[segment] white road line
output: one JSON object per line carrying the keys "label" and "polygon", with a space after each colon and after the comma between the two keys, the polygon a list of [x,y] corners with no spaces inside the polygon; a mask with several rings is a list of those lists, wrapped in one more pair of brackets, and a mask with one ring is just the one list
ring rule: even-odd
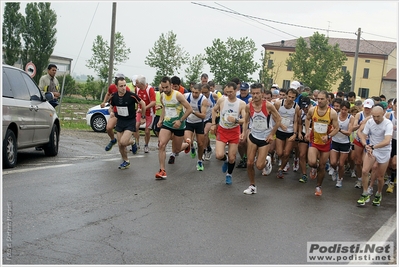
{"label": "white road line", "polygon": [[3,175],[11,174],[16,173],[21,173],[31,171],[41,170],[45,169],[54,168],[60,168],[74,165],[72,164],[63,164],[59,165],[54,165],[38,167],[29,168],[23,169],[19,169],[13,170],[3,171]]}
{"label": "white road line", "polygon": [[[395,212],[380,228],[368,241],[367,243],[374,242],[384,242],[388,240],[388,239],[391,235],[397,228],[397,213]],[[361,265],[369,265],[373,264],[373,261],[367,261],[363,262],[362,260]],[[359,261],[352,261],[347,264],[349,265],[359,265]],[[376,255],[372,254],[374,255],[370,255],[372,259]]]}

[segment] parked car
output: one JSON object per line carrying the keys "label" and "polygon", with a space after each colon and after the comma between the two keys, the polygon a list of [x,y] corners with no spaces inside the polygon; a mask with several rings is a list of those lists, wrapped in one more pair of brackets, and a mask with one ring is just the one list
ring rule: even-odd
{"label": "parked car", "polygon": [[[103,108],[102,109],[100,105],[97,105],[89,109],[86,115],[87,126],[88,125],[96,132],[105,132],[107,123],[110,116],[109,111],[109,103],[106,103],[105,107]],[[141,126],[140,124],[140,130],[144,130],[145,128],[145,124],[144,122]]]}
{"label": "parked car", "polygon": [[46,156],[56,156],[58,153],[60,130],[60,121],[53,106],[48,102],[54,98],[51,93],[44,95],[28,74],[22,70],[8,65],[2,65],[2,107],[3,115],[2,119],[3,123],[2,133],[3,137],[3,168],[11,168],[16,167],[18,151],[21,149],[35,147],[39,150],[43,150]]}

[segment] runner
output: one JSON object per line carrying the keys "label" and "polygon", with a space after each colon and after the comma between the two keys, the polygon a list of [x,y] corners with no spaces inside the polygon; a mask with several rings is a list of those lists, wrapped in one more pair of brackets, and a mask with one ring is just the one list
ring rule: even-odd
{"label": "runner", "polygon": [[[325,173],[325,166],[330,154],[331,144],[331,137],[338,133],[339,129],[337,114],[333,109],[328,106],[327,91],[323,91],[319,93],[317,98],[318,106],[312,107],[309,110],[306,118],[305,125],[306,132],[305,139],[310,141],[308,152],[308,164],[311,168],[310,175],[311,180],[317,178],[317,182],[315,192],[316,196],[322,196],[322,188],[321,188]],[[309,128],[312,121],[312,129]],[[331,125],[333,128],[331,131]]]}
{"label": "runner", "polygon": [[[226,178],[225,182],[229,185],[232,184],[232,173],[234,169],[237,150],[240,137],[240,129],[239,125],[243,123],[245,115],[245,102],[236,98],[236,92],[237,84],[233,82],[229,82],[224,89],[224,93],[227,97],[219,98],[216,104],[212,110],[212,120],[211,133],[216,135],[216,140],[215,157],[220,160],[224,161],[222,168],[223,173],[226,173]],[[220,112],[220,120],[217,130],[216,127],[216,116],[217,112]],[[228,143],[228,159],[225,153],[225,147]],[[242,119],[239,119],[240,115]]]}
{"label": "runner", "polygon": [[[247,171],[250,184],[248,188],[244,190],[244,194],[253,194],[257,193],[257,188],[255,184],[255,174],[254,165],[255,157],[257,154],[256,165],[257,169],[262,171],[266,166],[266,173],[269,175],[272,169],[271,158],[268,154],[269,144],[281,122],[281,118],[274,105],[269,102],[262,100],[262,86],[259,82],[251,85],[252,101],[246,105],[243,129],[243,133],[240,138],[247,138]],[[270,116],[273,116],[274,121],[276,122],[274,126],[271,125]]]}
{"label": "runner", "polygon": [[[298,123],[298,138],[299,160],[299,164],[302,175],[300,179],[299,178],[299,182],[304,183],[306,183],[308,180],[306,164],[307,164],[307,156],[309,144],[309,141],[305,139],[306,131],[305,125],[306,117],[310,107],[311,103],[311,101],[309,97],[302,97],[300,105],[301,109],[301,114],[300,119]],[[311,124],[310,127],[312,126]]]}
{"label": "runner", "polygon": [[196,154],[195,147],[193,144],[194,141],[193,137],[195,132],[195,134],[198,147],[198,159],[196,167],[198,171],[203,171],[204,169],[202,158],[204,149],[204,120],[206,116],[206,112],[209,106],[208,101],[205,96],[201,92],[201,84],[195,84],[190,93],[186,93],[185,97],[190,104],[192,108],[192,114],[189,115],[186,120],[186,127],[184,133],[184,138],[188,144],[183,144],[182,150],[190,147],[190,141],[191,143],[191,157],[195,158]]}
{"label": "runner", "polygon": [[[281,123],[276,133],[276,151],[281,163],[277,172],[277,178],[282,179],[284,178],[283,171],[285,172],[288,171],[289,167],[287,164],[290,154],[292,153],[294,144],[298,129],[298,121],[300,117],[300,112],[299,107],[294,101],[297,96],[297,91],[294,89],[289,89],[286,98],[281,101],[274,104],[281,117]],[[286,166],[287,165],[287,168],[283,168]]]}
{"label": "runner", "polygon": [[[354,142],[353,140],[354,148],[354,153],[352,153],[353,157],[354,158],[352,158],[355,163],[355,172],[358,179],[355,184],[355,188],[361,188],[362,186],[362,173],[362,167],[364,151],[364,147],[360,142],[360,140],[356,133],[356,136]],[[363,111],[362,111],[357,114],[356,114],[353,127],[353,131],[357,131],[367,117],[371,116],[371,110],[374,105],[374,101],[371,99],[366,99],[363,103]]]}
{"label": "runner", "polygon": [[388,193],[393,193],[396,177],[397,155],[396,157],[397,151],[397,101],[396,97],[393,101],[392,111],[387,113],[385,117],[389,119],[392,123],[393,125],[393,129],[391,152],[391,157],[389,165],[390,173],[390,178],[388,183],[388,187],[386,191]]}
{"label": "runner", "polygon": [[[136,116],[136,104],[140,104],[143,114],[146,110],[146,106],[144,101],[139,98],[136,94],[126,90],[126,82],[124,78],[120,77],[117,83],[118,92],[113,94],[112,95],[110,101],[110,111],[116,110],[115,112],[115,116],[117,120],[115,128],[117,135],[119,149],[123,162],[120,164],[119,169],[125,169],[129,168],[130,164],[127,154],[126,147],[133,143],[132,134],[135,130]],[[145,116],[141,116],[141,122],[144,124]]]}
{"label": "runner", "polygon": [[[149,154],[149,149],[148,145],[150,140],[152,124],[154,119],[156,108],[155,109],[156,103],[156,97],[154,88],[146,83],[146,78],[140,74],[136,79],[136,93],[146,104],[146,113],[144,114],[146,118],[145,135],[145,141],[144,152]],[[139,108],[137,112],[136,125],[136,130],[134,133],[136,142],[132,146],[132,154],[136,154],[139,147],[139,142],[140,136],[139,129],[140,125],[139,121],[139,117],[143,115],[142,111]]]}
{"label": "runner", "polygon": [[[367,191],[369,183],[369,172],[376,163],[376,167],[374,173],[378,181],[378,188],[373,201],[373,206],[380,206],[382,198],[382,191],[384,184],[384,175],[389,164],[390,159],[392,132],[393,134],[393,125],[391,121],[384,116],[384,110],[380,106],[372,107],[371,113],[372,117],[366,122],[363,130],[358,132],[361,144],[365,147],[366,153],[363,160],[362,175],[362,182],[363,192],[360,198],[357,202],[358,205],[362,206],[370,200],[370,196]],[[367,143],[367,136],[369,139],[369,143]]]}
{"label": "runner", "polygon": [[[115,144],[117,143],[117,139],[115,138],[114,129],[116,125],[117,119],[115,116],[116,108],[113,109],[115,110],[110,110],[110,116],[107,122],[106,129],[106,131],[111,140],[107,146],[105,147],[105,151],[110,151]],[[125,80],[125,76],[119,73],[114,76],[116,77],[115,78],[114,83],[109,86],[108,91],[104,97],[103,101],[100,105],[101,108],[104,108],[106,103],[110,101],[111,95],[118,92],[118,89],[116,85],[117,84],[119,80]],[[130,91],[130,87],[126,87],[126,91]]]}
{"label": "runner", "polygon": [[[218,95],[216,93],[212,93],[210,90],[209,82],[208,84],[203,84],[201,89],[201,93],[207,98],[208,102],[208,106],[206,116],[204,122],[204,147],[203,160],[209,161],[211,157],[212,153],[212,149],[210,145],[209,133],[212,123],[212,110],[218,99]],[[217,119],[216,122],[218,123]]]}
{"label": "runner", "polygon": [[[172,145],[172,153],[171,158],[174,164],[175,155],[181,150],[184,137],[185,120],[193,111],[190,105],[182,94],[177,91],[172,89],[171,84],[171,79],[168,77],[163,77],[161,81],[161,89],[163,92],[161,95],[162,113],[157,126],[162,128],[159,133],[159,155],[158,153],[160,168],[159,172],[155,174],[155,179],[161,179],[168,178],[165,169],[166,147],[173,134]],[[182,109],[185,108],[185,111]]]}
{"label": "runner", "polygon": [[349,114],[350,103],[346,101],[342,101],[338,115],[339,132],[334,136],[332,138],[332,149],[330,152],[330,165],[333,169],[332,180],[336,182],[336,187],[341,189],[342,185],[343,177],[345,170],[345,163],[348,157],[349,153],[351,149],[350,136],[352,132],[354,117]]}

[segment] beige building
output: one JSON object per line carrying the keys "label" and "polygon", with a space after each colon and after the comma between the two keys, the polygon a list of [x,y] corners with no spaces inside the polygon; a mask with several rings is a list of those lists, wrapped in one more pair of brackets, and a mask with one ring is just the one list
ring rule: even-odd
{"label": "beige building", "polygon": [[[384,94],[388,98],[396,97],[397,90],[396,81],[397,57],[397,43],[393,42],[376,41],[360,40],[359,50],[354,91],[357,95],[364,99],[373,96]],[[273,83],[277,83],[282,88],[289,88],[290,84],[294,79],[292,70],[287,66],[286,61],[291,54],[295,52],[296,39],[285,41],[263,44],[266,53],[270,53],[270,61],[268,65],[273,66],[274,79]],[[345,65],[341,67],[343,71],[349,71],[352,77],[356,49],[357,39],[329,38],[329,44],[332,45],[338,44],[342,52],[346,53],[347,59]],[[340,79],[332,87],[332,91],[336,92],[338,87],[342,80]],[[309,42],[309,37],[305,37],[305,41]]]}

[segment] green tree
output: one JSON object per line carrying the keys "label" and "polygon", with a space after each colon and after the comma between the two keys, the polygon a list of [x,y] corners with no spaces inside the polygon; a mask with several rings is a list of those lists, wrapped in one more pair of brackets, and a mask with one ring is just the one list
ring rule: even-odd
{"label": "green tree", "polygon": [[189,55],[181,46],[177,44],[177,35],[172,32],[174,31],[170,31],[166,34],[162,33],[158,40],[155,43],[153,47],[149,52],[145,60],[145,64],[151,67],[156,69],[156,74],[153,81],[152,85],[158,86],[163,76],[172,76],[178,74],[182,66],[187,63],[189,59]]}
{"label": "green tree", "polygon": [[338,43],[333,46],[328,43],[328,37],[326,37],[322,34],[315,32],[309,39],[309,44],[306,43],[305,39],[301,37],[297,41],[295,52],[287,59],[286,63],[292,65],[292,69],[294,73],[294,78],[302,82],[308,86],[313,90],[317,89],[322,90],[331,91],[331,88],[334,83],[344,75],[341,70],[342,66],[347,59],[345,54],[340,49]]}
{"label": "green tree", "polygon": [[3,32],[2,36],[3,40],[3,48],[4,54],[3,58],[5,64],[12,65],[17,62],[20,56],[21,52],[21,37],[23,16],[19,11],[20,7],[20,3],[16,2],[9,2],[5,4],[3,18]]}
{"label": "green tree", "polygon": [[254,73],[260,68],[260,65],[254,61],[254,54],[256,50],[254,41],[246,37],[238,40],[229,37],[225,43],[219,39],[213,40],[213,46],[205,48],[206,55],[205,59],[208,64],[212,73],[214,74],[214,82],[217,84],[225,84],[233,78],[238,77],[241,81],[252,82],[255,80],[250,77]]}
{"label": "green tree", "polygon": [[102,83],[104,82],[100,81],[95,81],[93,76],[92,75],[88,75],[85,86],[81,92],[82,96],[87,100],[88,95],[92,96],[93,100],[100,99],[101,93]]}
{"label": "green tree", "polygon": [[64,81],[63,83],[64,77],[64,75],[60,75],[56,77],[58,80],[60,84],[61,87],[63,84],[64,83],[64,89],[63,94],[71,96],[73,94],[78,94],[78,87],[77,87],[75,79],[69,74],[68,73],[65,77],[65,83]]}
{"label": "green tree", "polygon": [[338,91],[346,92],[350,92],[351,90],[351,76],[349,71],[346,71],[344,75],[343,74],[343,79],[338,88]]}
{"label": "green tree", "polygon": [[185,70],[186,75],[185,78],[186,81],[189,82],[193,81],[197,83],[200,81],[200,75],[201,77],[203,66],[204,68],[205,59],[204,55],[200,54],[198,54],[191,58],[188,62],[188,66]]}
{"label": "green tree", "polygon": [[279,70],[282,64],[280,64],[276,66],[271,58],[271,57],[270,53],[268,53],[264,54],[262,50],[261,55],[262,68],[259,72],[259,81],[266,87],[264,88],[270,89],[275,80],[277,80],[277,75],[278,77]]}
{"label": "green tree", "polygon": [[37,73],[34,79],[37,84],[40,78],[45,70],[46,70],[49,63],[49,59],[53,52],[56,42],[56,38],[55,36],[57,31],[55,27],[57,23],[57,16],[54,10],[51,9],[51,3],[37,2],[39,3],[27,3],[25,10],[26,18],[21,20],[22,24],[22,35],[24,42],[24,47],[21,55],[23,66],[24,66],[31,61],[36,65]]}
{"label": "green tree", "polygon": [[[106,40],[104,40],[102,36],[98,35],[97,36],[93,43],[92,51],[93,53],[91,58],[87,62],[86,66],[91,69],[93,69],[100,79],[101,81],[101,88],[106,88],[108,84],[109,61],[110,53],[110,46]],[[119,32],[115,33],[114,54],[114,60],[113,64],[114,68],[114,72],[118,70],[116,66],[124,62],[130,58],[128,56],[131,52],[130,48],[127,48],[124,39],[123,35]],[[100,97],[101,98],[104,90],[101,90]]]}

